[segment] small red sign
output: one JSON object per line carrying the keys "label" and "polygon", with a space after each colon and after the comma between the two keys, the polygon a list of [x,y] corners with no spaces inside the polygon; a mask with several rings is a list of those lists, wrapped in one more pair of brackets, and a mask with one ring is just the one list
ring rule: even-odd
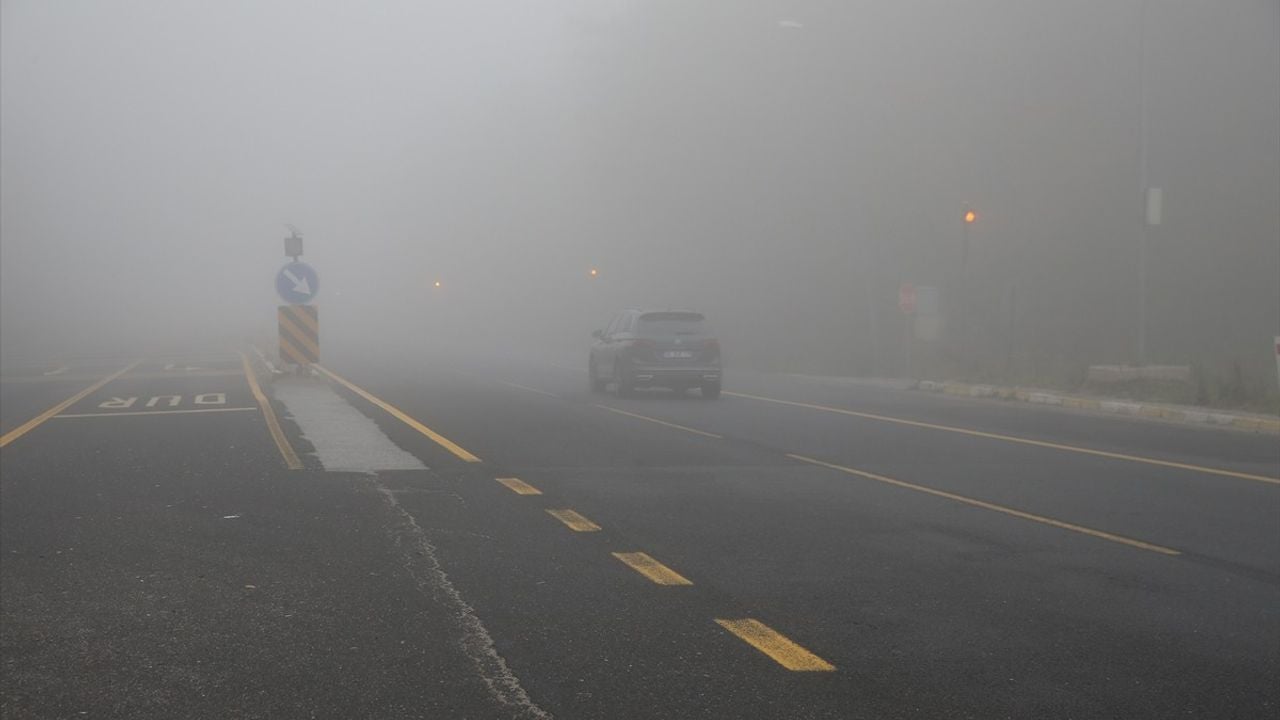
{"label": "small red sign", "polygon": [[917,303],[917,294],[914,286],[908,283],[904,283],[900,285],[899,294],[899,306],[902,312],[909,314],[915,314]]}

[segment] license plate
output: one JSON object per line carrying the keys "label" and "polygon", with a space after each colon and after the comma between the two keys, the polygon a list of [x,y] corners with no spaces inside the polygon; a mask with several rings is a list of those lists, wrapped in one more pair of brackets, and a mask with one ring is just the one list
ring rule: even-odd
{"label": "license plate", "polygon": [[662,356],[668,359],[689,358],[693,358],[693,352],[689,351],[665,351]]}

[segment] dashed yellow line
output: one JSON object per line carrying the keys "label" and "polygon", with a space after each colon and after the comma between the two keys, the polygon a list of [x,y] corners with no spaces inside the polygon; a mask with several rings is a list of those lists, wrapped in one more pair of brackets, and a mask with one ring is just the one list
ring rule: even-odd
{"label": "dashed yellow line", "polygon": [[457,457],[466,462],[481,462],[480,458],[426,426],[394,406],[382,400],[319,364],[311,365],[328,377],[380,408],[410,427],[443,447]]}
{"label": "dashed yellow line", "polygon": [[260,408],[268,427],[269,432],[289,469],[294,470],[303,469],[303,464],[288,441],[280,425],[270,401],[263,392],[245,354],[240,352],[243,371],[252,393]]}
{"label": "dashed yellow line", "polygon": [[142,360],[136,360],[124,368],[108,376],[103,378],[81,391],[6,433],[0,436],[0,448],[4,447],[16,440],[97,390],[128,372],[137,366]]}
{"label": "dashed yellow line", "polygon": [[575,511],[571,509],[547,509],[546,512],[560,521],[572,530],[576,532],[593,532],[600,531],[601,527]]}
{"label": "dashed yellow line", "polygon": [[1114,542],[1162,554],[1174,556],[1181,555],[1181,551],[1078,525],[984,501],[872,473],[789,453],[787,456],[796,460],[824,467],[860,477],[948,499],[981,508]]}
{"label": "dashed yellow line", "polygon": [[641,552],[624,553],[612,552],[613,556],[656,584],[672,586],[688,586],[693,584],[691,581],[645,553]]}
{"label": "dashed yellow line", "polygon": [[706,437],[717,439],[723,439],[723,436],[689,427],[626,411],[606,405],[598,404],[594,404],[595,407],[607,410],[615,413],[633,418],[642,420]]}
{"label": "dashed yellow line", "polygon": [[1114,459],[1122,460],[1240,479],[1280,485],[1280,478],[1266,476],[1139,456],[988,432],[855,411],[839,408],[726,391],[726,395],[766,402],[804,408],[903,425],[955,433],[971,436]]}
{"label": "dashed yellow line", "polygon": [[523,495],[542,495],[541,491],[518,478],[512,477],[502,477],[495,480],[518,494]]}
{"label": "dashed yellow line", "polygon": [[756,619],[746,618],[744,619],[715,619],[716,623],[769,657],[787,669],[793,671],[835,671],[834,666]]}

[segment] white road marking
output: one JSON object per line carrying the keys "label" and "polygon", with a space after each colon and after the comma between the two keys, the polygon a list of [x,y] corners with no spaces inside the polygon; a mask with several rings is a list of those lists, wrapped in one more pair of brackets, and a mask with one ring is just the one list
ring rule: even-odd
{"label": "white road marking", "polygon": [[57,418],[84,418],[107,417],[134,416],[157,415],[210,413],[246,411],[257,410],[253,407],[232,407],[228,408],[210,408],[175,410],[161,410],[91,413],[71,413],[56,415]]}
{"label": "white road marking", "polygon": [[267,357],[259,347],[256,344],[251,346],[255,353],[273,375],[276,374],[281,374],[280,370],[276,368],[274,364]]}
{"label": "white road marking", "polygon": [[47,371],[42,374],[48,376],[52,376],[62,374],[68,371],[69,367],[66,365],[62,365],[54,370]]}
{"label": "white road marking", "polygon": [[380,493],[395,516],[395,524],[388,528],[393,547],[398,548],[402,556],[402,562],[425,595],[444,606],[450,619],[456,623],[461,636],[459,645],[469,658],[494,700],[511,709],[513,717],[549,720],[552,716],[534,703],[496,648],[492,637],[472,607],[466,601],[441,566],[434,546],[415,518],[399,504],[393,492],[379,484]]}
{"label": "white road marking", "polygon": [[282,402],[303,435],[315,448],[315,455],[325,470],[371,473],[384,470],[422,470],[427,468],[418,458],[402,449],[387,437],[372,419],[362,413],[337,394],[329,384],[305,380],[278,380],[273,383],[273,395]]}
{"label": "white road marking", "polygon": [[499,384],[549,397],[558,398],[559,396],[554,393],[536,388],[530,387],[507,381],[497,380]]}
{"label": "white road marking", "polygon": [[105,401],[99,404],[99,408],[128,408],[133,406],[139,398],[135,397],[121,398],[117,396],[113,396],[111,400]]}

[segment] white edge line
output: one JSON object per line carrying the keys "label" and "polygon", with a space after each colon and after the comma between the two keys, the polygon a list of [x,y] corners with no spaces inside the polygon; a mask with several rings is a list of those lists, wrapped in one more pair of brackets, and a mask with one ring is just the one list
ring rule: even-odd
{"label": "white edge line", "polygon": [[622,415],[677,429],[715,439],[723,439],[723,436],[674,423],[630,412],[602,404],[594,404],[594,406],[603,409]]}
{"label": "white edge line", "polygon": [[270,361],[256,344],[251,344],[252,349],[272,374],[281,374],[281,371],[276,368],[274,364]]}

